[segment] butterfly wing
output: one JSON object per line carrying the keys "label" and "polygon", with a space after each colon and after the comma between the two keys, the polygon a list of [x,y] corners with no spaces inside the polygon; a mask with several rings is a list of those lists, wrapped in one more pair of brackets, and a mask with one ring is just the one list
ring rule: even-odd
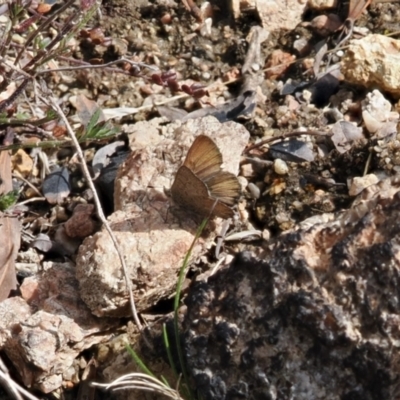
{"label": "butterfly wing", "polygon": [[215,202],[217,201],[209,196],[204,202],[203,205],[204,209],[208,210],[207,214],[203,214],[206,215],[210,214],[212,208],[213,209],[212,214],[212,216],[216,216],[225,219],[233,217],[234,213],[232,209],[228,206],[220,201]]}
{"label": "butterfly wing", "polygon": [[241,187],[237,178],[234,174],[225,171],[221,171],[215,175],[204,181],[212,198],[217,199],[221,202],[231,206],[235,203],[240,194]]}
{"label": "butterfly wing", "polygon": [[171,189],[171,195],[175,203],[186,209],[193,211],[202,216],[208,216],[213,208],[212,215],[224,218],[228,218],[233,216],[233,212],[231,208],[217,199],[211,197],[208,189],[205,183],[204,183],[185,166],[181,166],[178,171]]}
{"label": "butterfly wing", "polygon": [[174,202],[183,207],[193,211],[203,216],[207,216],[213,210],[212,215],[224,218],[228,218],[233,216],[233,212],[230,206],[234,204],[240,193],[240,185],[235,175],[221,170],[222,160],[222,156],[217,146],[212,139],[204,135],[200,135],[195,140],[189,150],[184,163],[179,169],[177,173],[173,184],[171,188],[171,194]]}
{"label": "butterfly wing", "polygon": [[219,172],[223,161],[222,156],[217,146],[212,139],[204,135],[200,135],[195,140],[189,150],[183,165],[188,168],[199,178],[203,180]]}
{"label": "butterfly wing", "polygon": [[197,204],[200,200],[209,196],[207,187],[190,169],[183,165],[179,169],[176,175],[175,179],[171,188],[171,195],[175,203],[185,208],[190,209],[197,209],[202,207]]}

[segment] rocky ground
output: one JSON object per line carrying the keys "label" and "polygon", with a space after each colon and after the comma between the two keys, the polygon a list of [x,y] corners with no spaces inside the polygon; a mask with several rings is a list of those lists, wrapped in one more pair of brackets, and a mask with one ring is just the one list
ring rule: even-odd
{"label": "rocky ground", "polygon": [[[37,69],[26,68],[34,53],[26,54],[18,67],[35,78],[19,91],[10,85],[20,71],[9,67],[4,58],[14,61],[19,45],[30,49],[28,32],[14,26],[10,41],[3,41],[0,106],[6,115],[0,122],[3,145],[12,147],[11,159],[2,147],[2,191],[18,189],[17,203],[2,218],[2,236],[10,238],[0,256],[3,262],[0,344],[11,376],[44,398],[113,398],[117,396],[88,388],[82,371],[91,373],[89,379],[108,382],[136,368],[124,345],[128,341],[155,372],[174,379],[161,343],[161,323],[171,324],[172,301],[178,274],[202,218],[174,206],[168,191],[196,136],[211,136],[222,154],[225,170],[238,176],[241,192],[232,220],[212,220],[192,249],[191,267],[184,285],[184,305],[179,309],[183,350],[195,399],[398,399],[399,283],[398,219],[400,148],[398,133],[400,88],[399,53],[400,2],[353,2],[348,3],[249,1],[189,3],[140,1],[103,1],[99,11],[66,44],[70,54],[56,55]],[[57,99],[77,135],[89,130],[95,110],[102,109],[94,130],[119,133],[100,141],[84,140],[81,145],[111,227],[121,247],[141,323],[150,327],[144,337],[132,321],[126,281],[114,244],[99,219],[74,147],[68,142],[65,122],[34,124],[52,107],[51,98]],[[75,11],[86,7],[72,3],[43,33],[42,41],[48,44]],[[63,70],[59,67],[78,66],[77,60],[107,67]],[[11,11],[0,8],[0,28],[5,32]],[[56,13],[63,5],[48,3],[44,17]],[[128,399],[143,398],[142,392],[117,395]],[[18,114],[30,115],[28,123],[16,124]],[[37,14],[39,5],[31,3],[27,17]],[[47,164],[52,174],[41,175]],[[9,288],[18,288],[9,298]],[[132,61],[114,65],[119,59]]]}

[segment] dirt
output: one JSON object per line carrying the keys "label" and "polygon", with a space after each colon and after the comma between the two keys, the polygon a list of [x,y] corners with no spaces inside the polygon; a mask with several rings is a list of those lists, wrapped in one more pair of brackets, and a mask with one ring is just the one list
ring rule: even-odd
{"label": "dirt", "polygon": [[[210,37],[202,37],[195,29],[196,21],[182,5],[174,2],[144,2],[107,1],[102,3],[102,20],[98,22],[107,35],[125,43],[123,54],[111,44],[105,52],[104,46],[81,47],[81,54],[86,60],[101,56],[106,62],[128,54],[135,54],[136,59],[150,65],[156,64],[162,72],[172,68],[178,73],[178,81],[192,80],[207,85],[223,78],[231,71],[243,65],[247,49],[246,38],[252,26],[260,24],[255,11],[244,13],[236,22],[227,11],[230,5],[223,2],[213,3],[213,25]],[[264,195],[257,202],[253,215],[257,227],[271,229],[276,233],[282,230],[275,221],[275,214],[285,211],[292,222],[285,229],[316,213],[326,211],[326,203],[330,203],[329,210],[334,211],[346,206],[353,200],[346,196],[346,180],[361,173],[368,154],[368,148],[364,144],[359,148],[343,155],[333,152],[330,156],[312,163],[294,165],[286,184],[286,190],[279,196]],[[175,94],[165,87],[162,91],[150,81],[151,72],[142,71],[148,76],[132,77],[95,71],[81,73],[79,82],[103,107],[116,107],[120,106],[141,107],[149,91],[154,99],[161,101]],[[254,137],[284,134],[305,126],[310,130],[324,128],[328,122],[323,112],[323,106],[311,107],[307,104],[301,104],[299,109],[293,114],[279,108],[286,103],[284,97],[278,94],[278,81],[264,81],[260,87],[267,100],[257,105],[256,115],[268,124],[267,130],[253,119],[243,122]],[[322,38],[299,25],[294,31],[274,31],[262,48],[262,57],[267,59],[275,48],[293,53],[293,42],[300,37],[306,37],[313,45]],[[337,185],[328,188],[330,198],[321,204],[313,202],[315,188],[323,185],[307,185],[304,175],[319,177],[322,171],[326,171],[329,176]],[[382,15],[392,15],[395,19],[396,9],[390,4],[379,4],[371,7],[370,12],[360,19],[360,24],[381,28],[384,24]],[[304,70],[300,61],[295,63],[278,79],[284,83],[289,79],[304,80]],[[154,111],[144,111],[124,118],[123,122],[130,123],[151,118],[155,115]],[[222,96],[225,101],[237,95],[241,84],[240,80],[229,84]],[[199,106],[194,100],[183,99],[168,104],[189,111]],[[300,211],[287,207],[297,198],[307,205]],[[364,92],[354,88],[355,101],[363,97]],[[173,23],[164,25],[161,21],[167,13]],[[272,172],[263,170],[262,174],[270,175],[270,180],[275,179]],[[312,19],[317,14],[308,12],[304,19]],[[262,191],[266,192],[271,183],[267,182]],[[216,98],[211,99],[221,102],[220,96]],[[254,180],[263,179],[261,174]]]}
{"label": "dirt", "polygon": [[[68,77],[67,90],[62,90],[58,79],[49,79],[51,89],[71,107],[71,114],[75,111],[69,96],[83,93],[102,108],[133,107],[141,109],[115,123],[118,127],[159,116],[157,109],[141,108],[154,102],[164,102],[168,105],[188,112],[211,105],[216,106],[236,98],[239,94],[243,83],[240,74],[248,49],[247,37],[252,27],[260,25],[260,19],[255,9],[246,9],[236,21],[231,11],[232,5],[224,0],[212,2],[208,10],[213,22],[210,35],[200,35],[202,26],[182,3],[171,0],[146,1],[104,0],[101,5],[101,18],[90,22],[90,28],[99,27],[111,43],[96,44],[85,38],[79,38],[72,57],[87,61],[99,58],[105,63],[133,55],[134,61],[157,67],[158,71],[142,68],[134,74],[113,72],[97,69],[63,73]],[[300,135],[296,138],[308,143],[317,156],[313,162],[287,160],[290,172],[286,175],[278,175],[271,166],[255,162],[254,170],[246,178],[260,189],[261,197],[254,199],[248,192],[244,193],[244,203],[249,214],[248,226],[269,233],[272,240],[307,218],[320,214],[337,212],[349,208],[354,198],[348,195],[348,181],[352,178],[362,176],[367,164],[371,172],[380,171],[392,176],[396,171],[387,167],[388,163],[372,150],[377,142],[367,138],[354,144],[348,152],[340,153],[334,149],[328,135]],[[302,38],[308,39],[310,47],[315,45],[324,38],[307,25],[320,11],[307,11],[303,16],[303,22],[292,31],[282,30],[273,31],[261,47],[262,60],[269,60],[273,52],[278,49],[296,57],[296,61],[274,79],[264,79],[259,88],[265,100],[257,103],[253,117],[237,119],[250,131],[252,144],[259,140],[278,138],[302,129],[313,132],[328,132],[327,125],[334,122],[326,110],[336,107],[349,119],[360,125],[362,121],[360,104],[368,90],[350,85],[341,80],[333,91],[327,86],[315,89],[320,99],[313,104],[303,98],[291,96],[297,103],[295,108],[291,108],[291,99],[279,93],[288,81],[296,83],[311,81],[307,59],[315,55],[314,50],[304,54],[294,49],[295,42]],[[384,34],[400,30],[400,3],[374,3],[356,22],[356,27],[367,27],[371,32]],[[208,88],[209,94],[199,99],[192,96],[179,97],[174,88],[158,85],[152,75],[164,73],[170,70],[177,72],[174,80],[180,84],[200,83]],[[49,207],[35,209],[46,221],[29,228],[35,234],[54,221],[54,214],[49,218]],[[258,147],[244,155],[250,158],[259,158],[263,161],[272,161],[268,146]],[[236,245],[232,250],[251,250],[259,246],[260,241]],[[389,152],[395,165],[399,164],[397,150],[393,148]],[[344,20],[347,14],[346,6],[335,11]],[[76,187],[82,188],[78,169],[74,176]],[[340,61],[336,53],[332,55],[332,64]],[[72,200],[64,212],[72,214]],[[317,148],[327,148],[326,154],[318,153]],[[332,33],[331,48],[338,33]],[[325,89],[332,95],[325,98]],[[396,101],[387,96],[395,107]],[[243,166],[248,162],[243,158]]]}

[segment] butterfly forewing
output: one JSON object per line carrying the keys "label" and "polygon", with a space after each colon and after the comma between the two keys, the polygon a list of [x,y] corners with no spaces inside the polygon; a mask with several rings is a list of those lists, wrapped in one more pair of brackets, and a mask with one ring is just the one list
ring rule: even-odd
{"label": "butterfly forewing", "polygon": [[202,180],[209,176],[219,172],[223,161],[221,153],[215,143],[208,137],[204,135],[200,135],[195,140],[190,148],[184,163],[184,165],[188,168],[197,176]]}

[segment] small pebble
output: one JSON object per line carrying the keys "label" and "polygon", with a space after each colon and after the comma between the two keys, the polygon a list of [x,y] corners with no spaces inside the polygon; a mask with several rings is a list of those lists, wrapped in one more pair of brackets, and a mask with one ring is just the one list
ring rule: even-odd
{"label": "small pebble", "polygon": [[171,24],[172,20],[172,17],[170,13],[167,13],[163,15],[160,20],[162,24]]}
{"label": "small pebble", "polygon": [[294,208],[298,211],[302,211],[304,207],[304,204],[302,202],[295,200],[292,204]]}
{"label": "small pebble", "polygon": [[378,182],[379,181],[378,177],[374,174],[369,174],[362,177],[355,177],[351,182],[349,186],[349,195],[351,196],[355,196],[359,194],[362,190],[369,186]]}
{"label": "small pebble", "polygon": [[211,28],[212,26],[212,19],[210,18],[206,18],[208,19],[205,19],[204,23],[200,29],[200,35],[203,37],[210,37],[212,32]]}
{"label": "small pebble", "polygon": [[253,199],[259,199],[261,193],[259,187],[258,187],[253,183],[249,183],[247,187],[248,190],[250,194]]}
{"label": "small pebble", "polygon": [[276,159],[274,162],[274,172],[280,175],[284,175],[288,174],[289,170],[288,166],[286,162],[280,159]]}
{"label": "small pebble", "polygon": [[14,42],[21,45],[25,42],[25,40],[22,36],[18,34],[14,34],[13,36],[12,34],[12,42]]}
{"label": "small pebble", "polygon": [[198,66],[202,61],[200,58],[196,57],[191,57],[191,60],[194,65]]}
{"label": "small pebble", "polygon": [[304,101],[309,102],[310,102],[312,97],[312,93],[310,91],[306,90],[304,90],[302,94]]}
{"label": "small pebble", "polygon": [[238,180],[241,187],[241,189],[243,192],[248,185],[248,180],[243,176],[238,176]]}
{"label": "small pebble", "polygon": [[308,43],[307,39],[303,37],[294,41],[293,46],[293,48],[299,52],[300,53],[307,47]]}
{"label": "small pebble", "polygon": [[276,214],[275,218],[278,224],[279,222],[279,224],[290,221],[290,219],[288,215],[284,212],[280,212]]}
{"label": "small pebble", "polygon": [[64,93],[68,91],[69,89],[69,87],[68,86],[64,84],[60,84],[58,87],[60,91]]}
{"label": "small pebble", "polygon": [[61,205],[57,205],[54,207],[55,211],[55,215],[58,223],[59,222],[63,222],[67,221],[69,217],[64,207],[59,206]]}
{"label": "small pebble", "polygon": [[271,237],[271,234],[269,230],[268,229],[264,229],[262,232],[262,239],[265,241],[269,241]]}

